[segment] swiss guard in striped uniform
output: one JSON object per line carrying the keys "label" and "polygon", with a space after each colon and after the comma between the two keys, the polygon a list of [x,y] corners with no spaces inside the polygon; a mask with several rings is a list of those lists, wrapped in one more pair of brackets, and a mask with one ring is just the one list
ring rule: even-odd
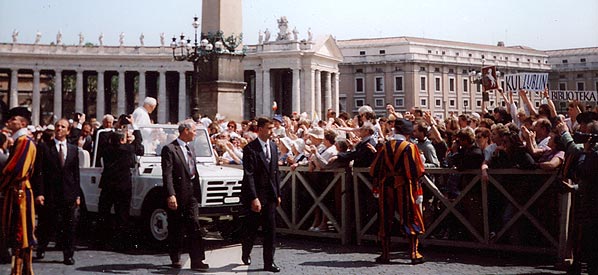
{"label": "swiss guard in striped uniform", "polygon": [[374,179],[374,185],[379,191],[379,236],[381,240],[382,252],[380,256],[376,258],[376,263],[390,263],[390,251],[391,231],[395,210],[400,215],[401,227],[408,239],[410,247],[411,264],[418,264],[423,263],[423,257],[418,250],[418,235],[425,233],[421,204],[423,200],[421,184],[417,181],[423,174],[425,169],[417,146],[408,140],[413,131],[413,126],[410,121],[403,119],[397,119],[394,124],[395,134],[391,140],[382,145],[373,164],[370,168],[370,174]]}
{"label": "swiss guard in striped uniform", "polygon": [[1,241],[5,242],[12,250],[12,268],[11,275],[33,274],[32,265],[32,247],[37,244],[33,233],[35,222],[34,197],[32,191],[30,179],[32,174],[36,155],[36,147],[27,128],[31,114],[25,107],[17,107],[9,110],[6,127],[11,130],[14,143],[11,149],[9,158],[4,168],[0,182],[0,191],[4,196],[2,216],[2,232]]}

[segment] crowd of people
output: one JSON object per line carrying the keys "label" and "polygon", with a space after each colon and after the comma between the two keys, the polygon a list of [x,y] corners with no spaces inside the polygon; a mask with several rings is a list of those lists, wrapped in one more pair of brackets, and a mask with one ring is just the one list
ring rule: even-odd
{"label": "crowd of people", "polygon": [[[544,93],[545,103],[536,108],[529,100],[527,91],[517,92],[524,106],[517,106],[513,92],[500,92],[506,105],[488,112],[483,105],[480,113],[451,114],[445,119],[433,116],[431,112],[414,107],[405,112],[397,112],[391,104],[387,105],[387,114],[379,118],[370,106],[362,106],[354,117],[344,112],[337,114],[330,108],[322,120],[310,118],[306,113],[276,116],[263,122],[258,119],[234,121],[217,114],[213,119],[196,114],[192,119],[197,126],[208,129],[218,164],[241,165],[251,173],[255,167],[255,149],[250,150],[249,143],[260,141],[264,156],[278,166],[289,166],[291,170],[302,166],[312,172],[347,167],[371,167],[371,176],[377,184],[374,191],[379,197],[381,212],[398,210],[405,217],[401,219],[403,232],[410,236],[412,263],[416,264],[424,261],[418,250],[418,235],[424,233],[424,220],[421,213],[424,193],[418,179],[426,168],[442,167],[463,170],[479,169],[483,183],[488,181],[492,169],[508,168],[558,170],[561,178],[558,184],[564,190],[575,194],[574,206],[572,272],[579,273],[581,260],[588,263],[588,270],[595,274],[598,262],[596,238],[591,238],[591,231],[598,229],[598,213],[594,206],[598,199],[596,180],[598,129],[598,114],[578,102],[569,102],[566,115],[558,114],[546,91]],[[135,155],[143,154],[143,143],[136,127],[122,128],[127,125],[139,126],[135,122],[151,123],[149,116],[157,104],[155,100],[150,98],[130,116],[121,116],[116,123],[112,115],[106,114],[101,121],[86,121],[84,114],[79,114],[71,120],[63,119],[46,127],[27,127],[28,119],[7,122],[4,132],[0,137],[0,165],[4,165],[1,193],[8,195],[16,180],[25,180],[12,174],[16,168],[10,163],[18,156],[23,144],[49,144],[56,150],[42,149],[66,160],[73,154],[73,147],[92,152],[97,143],[115,144],[111,150],[121,150],[123,158],[115,163],[108,159],[96,160],[96,165],[130,167]],[[52,201],[53,193],[39,198],[45,192],[34,184],[19,184],[22,192],[15,190],[16,198],[31,197],[39,205],[51,203],[55,213],[65,220],[65,227],[72,228],[71,205],[79,205],[80,190],[73,190],[65,201]],[[450,199],[458,197],[467,176],[455,173],[440,187],[443,194]],[[15,243],[6,243],[22,260],[32,256],[29,248],[35,237],[19,238],[19,247],[14,251]],[[329,230],[327,217],[317,208],[309,231],[320,232]],[[489,211],[504,219],[513,206],[508,203],[495,201]],[[281,202],[279,189],[267,197],[269,211]],[[381,219],[381,239],[389,238],[389,225],[394,219]],[[383,242],[382,254],[376,261],[382,263],[388,262],[388,240]],[[261,204],[258,208],[253,200],[259,197],[253,189],[253,195],[245,201],[253,211],[267,206]],[[100,129],[123,129],[119,136],[102,136]],[[243,250],[243,263],[250,264],[251,240]],[[130,182],[124,186],[112,186],[115,193],[130,192]],[[280,269],[273,263],[273,247],[265,264],[272,270]],[[74,263],[71,250],[65,250],[65,265]],[[492,234],[499,229],[504,220],[496,219],[491,226]],[[112,198],[102,208],[108,209],[114,204],[127,205]],[[118,226],[123,226],[127,215],[123,213]],[[15,220],[3,219],[4,228]],[[62,151],[63,141],[73,145]],[[131,177],[125,170],[119,177]],[[316,182],[326,180],[316,176],[312,180]],[[43,248],[47,238],[39,237]],[[37,155],[35,150],[22,153]],[[266,146],[271,140],[276,148]],[[38,250],[38,257],[43,257],[43,250]],[[106,152],[98,152],[97,156],[105,156]],[[511,176],[510,181],[522,180]],[[30,177],[39,178],[33,172]],[[65,238],[65,244],[73,241]]]}

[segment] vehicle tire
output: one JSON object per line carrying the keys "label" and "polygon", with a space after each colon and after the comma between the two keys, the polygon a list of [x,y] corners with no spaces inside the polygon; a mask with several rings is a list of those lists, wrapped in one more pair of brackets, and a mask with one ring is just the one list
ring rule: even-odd
{"label": "vehicle tire", "polygon": [[155,247],[165,247],[168,235],[168,224],[166,206],[165,201],[161,200],[159,196],[152,196],[154,197],[144,203],[141,229],[144,233],[144,237],[149,241],[149,244]]}

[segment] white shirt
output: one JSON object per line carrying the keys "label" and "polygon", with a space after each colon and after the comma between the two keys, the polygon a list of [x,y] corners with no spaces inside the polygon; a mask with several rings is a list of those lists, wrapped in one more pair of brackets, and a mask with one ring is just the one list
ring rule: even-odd
{"label": "white shirt", "polygon": [[67,152],[67,144],[66,140],[62,141],[60,141],[56,139],[54,139],[55,143],[55,145],[57,152],[60,152],[60,145],[62,145],[63,150],[64,160],[66,160]]}
{"label": "white shirt", "polygon": [[146,125],[150,125],[151,124],[151,120],[148,111],[142,106],[140,106],[135,109],[132,115],[134,124],[140,126]]}
{"label": "white shirt", "polygon": [[188,148],[188,144],[187,143],[183,141],[178,138],[176,139],[183,152],[184,158],[185,156],[185,160],[188,164],[189,161],[188,156],[189,156],[187,148]]}

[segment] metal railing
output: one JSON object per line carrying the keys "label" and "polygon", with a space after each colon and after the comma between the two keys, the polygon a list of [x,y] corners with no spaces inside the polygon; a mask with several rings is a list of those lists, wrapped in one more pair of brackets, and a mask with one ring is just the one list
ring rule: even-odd
{"label": "metal railing", "polygon": [[[556,173],[537,170],[504,169],[490,170],[488,183],[484,184],[481,180],[480,170],[462,171],[439,169],[426,169],[426,174],[420,181],[424,189],[424,213],[426,232],[422,237],[424,244],[538,253],[557,255],[559,260],[565,259],[569,217],[569,211],[571,203],[570,194],[561,194],[554,183],[557,177]],[[376,204],[372,194],[362,190],[371,190],[372,185],[367,168],[355,168],[353,172],[353,182],[355,206],[356,242],[361,245],[362,240],[377,240],[378,218],[376,209],[364,212],[362,205]],[[449,178],[454,178],[457,174],[457,188],[453,188],[456,194],[449,196],[450,187]],[[393,237],[394,241],[407,241],[395,230]],[[397,224],[401,217],[395,214]]]}
{"label": "metal railing", "polygon": [[[315,236],[320,236],[340,239],[342,244],[346,244],[349,240],[348,233],[348,220],[349,206],[347,200],[347,174],[344,169],[339,169],[309,172],[307,167],[299,167],[293,171],[288,167],[281,167],[280,169],[283,176],[280,187],[282,195],[282,201],[281,206],[276,210],[279,216],[277,228],[278,232],[298,235]],[[323,216],[326,216],[332,225],[331,230],[324,232],[315,232],[309,231],[309,220],[318,206],[321,210]],[[339,208],[334,209],[329,208],[340,203]],[[333,200],[332,204],[326,203]]]}

